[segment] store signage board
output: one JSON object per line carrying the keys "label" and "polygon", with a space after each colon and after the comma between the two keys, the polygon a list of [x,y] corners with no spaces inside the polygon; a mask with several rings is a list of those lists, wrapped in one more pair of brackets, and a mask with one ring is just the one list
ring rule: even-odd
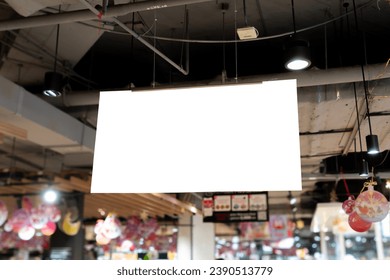
{"label": "store signage board", "polygon": [[[172,193],[197,192],[261,191],[301,190],[301,175],[297,91],[295,79],[251,84],[169,89],[159,89],[140,91],[117,91],[101,92],[100,96],[91,189],[92,193]],[[289,168],[283,168],[283,181],[279,180],[281,166]]]}
{"label": "store signage board", "polygon": [[217,193],[210,195],[204,195],[202,204],[203,222],[221,223],[244,222],[260,222],[269,220],[268,196],[268,192],[251,192],[239,193]]}

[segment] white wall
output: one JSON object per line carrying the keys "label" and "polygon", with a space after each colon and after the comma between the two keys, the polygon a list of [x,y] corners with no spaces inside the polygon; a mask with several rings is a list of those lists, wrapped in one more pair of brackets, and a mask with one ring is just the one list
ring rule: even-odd
{"label": "white wall", "polygon": [[192,216],[184,216],[180,218],[179,223],[178,241],[177,250],[177,260],[214,260],[214,250],[215,246],[214,241],[215,237],[214,224],[212,223],[203,223],[203,217],[200,215],[196,215]]}

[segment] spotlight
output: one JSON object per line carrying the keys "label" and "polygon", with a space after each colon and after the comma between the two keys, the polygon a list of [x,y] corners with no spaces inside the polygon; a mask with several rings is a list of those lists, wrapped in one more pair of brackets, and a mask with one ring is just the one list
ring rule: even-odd
{"label": "spotlight", "polygon": [[286,57],[285,68],[289,70],[297,71],[298,70],[302,70],[308,68],[311,64],[311,62],[309,44],[307,41],[300,39],[296,39],[291,41],[287,47],[286,52]]}
{"label": "spotlight", "polygon": [[51,204],[56,202],[58,198],[58,192],[52,189],[47,189],[43,194],[43,200],[47,203]]}
{"label": "spotlight", "polygon": [[360,169],[359,176],[364,177],[368,177],[369,175],[369,167],[367,161],[364,159],[362,159],[362,163],[360,167]]}
{"label": "spotlight", "polygon": [[46,72],[45,75],[43,94],[50,97],[58,97],[62,95],[63,81],[63,77],[60,73],[56,72]]}
{"label": "spotlight", "polygon": [[378,139],[377,135],[369,134],[371,135],[367,135],[366,137],[367,153],[370,154],[378,154],[380,152],[379,147]]}

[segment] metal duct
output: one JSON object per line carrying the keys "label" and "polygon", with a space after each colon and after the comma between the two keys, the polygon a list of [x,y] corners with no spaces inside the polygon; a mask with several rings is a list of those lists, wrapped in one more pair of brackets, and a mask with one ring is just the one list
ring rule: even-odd
{"label": "metal duct", "polygon": [[55,151],[61,154],[74,153],[93,153],[95,142],[95,130],[85,125],[79,121],[34,95],[17,85],[1,76],[0,77],[0,115],[2,120],[15,127],[27,131],[26,140]]}
{"label": "metal duct", "polygon": [[[84,10],[81,10],[50,15],[36,16],[26,18],[4,21],[0,21],[0,31],[4,31],[37,27],[82,21],[94,20],[98,17],[88,9]],[[128,4],[117,5],[108,9],[106,13],[102,17],[102,19],[120,16],[135,12],[145,11],[178,6],[207,2],[211,2],[211,0],[156,0],[154,1],[145,1]]]}

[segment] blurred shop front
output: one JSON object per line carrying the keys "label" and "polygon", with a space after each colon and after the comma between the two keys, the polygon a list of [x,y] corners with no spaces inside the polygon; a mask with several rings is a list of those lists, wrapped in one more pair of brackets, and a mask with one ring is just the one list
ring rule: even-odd
{"label": "blurred shop front", "polygon": [[388,215],[382,222],[373,223],[369,230],[362,232],[356,232],[348,224],[348,215],[341,209],[341,203],[318,203],[314,218],[305,220],[301,219],[295,220],[290,215],[270,215],[269,221],[259,222],[246,222],[215,225],[215,255],[217,259],[256,260],[267,260],[271,259],[280,260],[296,259],[339,260],[351,259],[364,260],[373,260],[390,259],[390,223]]}
{"label": "blurred shop front", "polygon": [[[292,259],[341,260],[349,259],[368,260],[390,259],[390,226],[389,215],[379,222],[372,223],[367,230],[360,232],[352,229],[348,221],[351,216],[344,211],[342,202],[317,203],[312,219],[295,218],[294,212],[283,214],[270,214],[266,192],[259,193],[221,193],[204,197],[203,214],[188,214],[170,220],[158,219],[147,215],[123,217],[118,217],[115,212],[101,212],[101,218],[88,221],[81,217],[82,196],[67,197],[67,204],[58,204],[54,207],[26,197],[20,197],[19,201],[12,208],[4,203],[0,204],[0,259],[41,259],[64,260],[70,259],[107,260],[146,260],[155,259],[178,260],[209,260],[213,259],[234,260],[288,260]],[[3,197],[3,201],[12,200]]]}

